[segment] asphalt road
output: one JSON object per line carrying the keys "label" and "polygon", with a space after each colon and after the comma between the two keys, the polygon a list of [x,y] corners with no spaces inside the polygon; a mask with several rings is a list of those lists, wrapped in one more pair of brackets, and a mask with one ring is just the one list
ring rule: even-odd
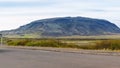
{"label": "asphalt road", "polygon": [[5,48],[0,48],[0,68],[120,68],[120,56],[111,56],[97,55],[81,54],[73,53],[57,52],[50,51],[36,50],[29,50],[21,49]]}

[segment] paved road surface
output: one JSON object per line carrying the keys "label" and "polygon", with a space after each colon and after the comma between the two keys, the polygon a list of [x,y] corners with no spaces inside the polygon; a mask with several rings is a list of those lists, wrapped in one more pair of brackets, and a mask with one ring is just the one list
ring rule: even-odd
{"label": "paved road surface", "polygon": [[111,56],[95,55],[79,54],[75,53],[71,53],[57,52],[48,51],[38,50],[29,50],[21,49],[5,48],[0,48],[0,68],[120,68],[120,56]]}

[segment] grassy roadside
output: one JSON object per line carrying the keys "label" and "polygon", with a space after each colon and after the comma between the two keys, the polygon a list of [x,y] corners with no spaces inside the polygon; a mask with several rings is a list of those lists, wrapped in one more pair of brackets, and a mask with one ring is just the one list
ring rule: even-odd
{"label": "grassy roadside", "polygon": [[45,39],[40,40],[34,39],[11,39],[7,40],[6,44],[10,46],[26,46],[39,47],[51,47],[64,48],[79,48],[79,46],[74,44],[63,43],[62,41],[58,40],[51,39],[47,39],[43,40]]}
{"label": "grassy roadside", "polygon": [[[82,45],[77,45],[76,41],[75,42],[75,43],[69,43],[67,42],[66,44],[66,40],[62,39],[64,40],[50,39],[8,39],[6,42],[7,45],[12,46],[25,46],[40,47],[49,47],[64,48],[75,48],[80,49],[95,50],[120,50],[120,40],[94,40],[94,45],[92,41],[92,44],[90,43],[88,43],[84,45],[80,44]],[[78,40],[77,43],[78,41],[82,42],[84,40]],[[74,42],[74,40],[72,41],[73,42]],[[86,40],[89,41],[91,40]]]}
{"label": "grassy roadside", "polygon": [[110,50],[120,50],[120,40],[103,40],[95,42],[95,45],[89,46],[90,45],[85,46],[81,46],[82,49],[94,49],[101,50],[99,49]]}

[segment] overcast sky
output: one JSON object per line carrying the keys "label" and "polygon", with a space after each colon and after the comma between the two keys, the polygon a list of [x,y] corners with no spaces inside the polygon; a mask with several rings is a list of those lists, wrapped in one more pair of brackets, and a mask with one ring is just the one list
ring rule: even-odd
{"label": "overcast sky", "polygon": [[63,17],[70,16],[74,17],[77,16],[90,17],[95,18],[106,19],[116,24],[120,27],[120,0],[0,0],[0,30],[6,30],[18,28],[20,26],[31,22],[32,21],[40,19],[56,17]]}

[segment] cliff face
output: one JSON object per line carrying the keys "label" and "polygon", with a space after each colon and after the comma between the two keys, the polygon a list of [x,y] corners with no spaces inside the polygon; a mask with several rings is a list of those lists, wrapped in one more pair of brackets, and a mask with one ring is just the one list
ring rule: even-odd
{"label": "cliff face", "polygon": [[120,33],[120,29],[114,24],[106,20],[99,19],[95,19],[82,17],[63,17],[59,18],[51,18],[47,19],[37,20],[25,25],[18,28],[18,29],[7,31],[3,31],[0,33],[7,34],[37,34],[43,36],[64,36],[79,35],[100,35],[109,34]]}

